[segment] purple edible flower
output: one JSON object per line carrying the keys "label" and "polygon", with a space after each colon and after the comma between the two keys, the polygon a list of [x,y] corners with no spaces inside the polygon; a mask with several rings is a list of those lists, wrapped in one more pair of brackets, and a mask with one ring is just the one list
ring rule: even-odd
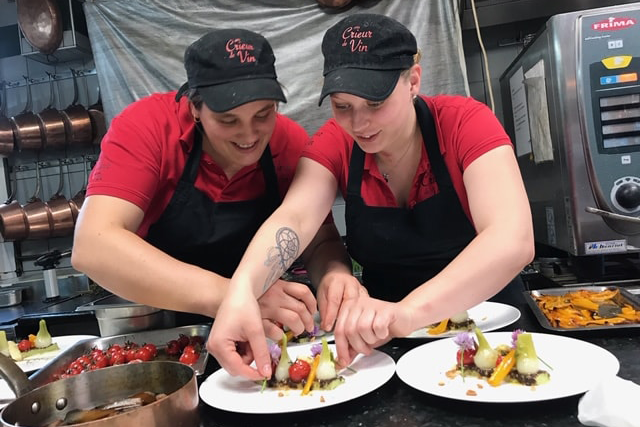
{"label": "purple edible flower", "polygon": [[311,346],[311,353],[312,357],[316,357],[315,356],[320,354],[322,350],[322,343],[317,343]]}
{"label": "purple edible flower", "polygon": [[467,350],[475,348],[475,342],[472,336],[467,332],[461,332],[456,335],[453,340],[459,346],[462,351]]}
{"label": "purple edible flower", "polygon": [[310,334],[311,337],[315,337],[319,335],[320,329],[318,325],[316,324],[314,324],[314,328],[312,332]]}
{"label": "purple edible flower", "polygon": [[281,349],[278,345],[277,343],[271,343],[269,346],[269,350],[271,358],[273,362],[278,363],[280,359],[281,355]]}
{"label": "purple edible flower", "polygon": [[512,333],[512,340],[511,347],[516,349],[517,339],[520,334],[525,332],[524,330],[520,329],[515,329]]}

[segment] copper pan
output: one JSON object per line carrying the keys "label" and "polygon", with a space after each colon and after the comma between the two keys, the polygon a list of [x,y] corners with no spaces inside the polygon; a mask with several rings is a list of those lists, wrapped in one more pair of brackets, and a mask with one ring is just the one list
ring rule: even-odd
{"label": "copper pan", "polygon": [[30,82],[28,77],[24,76],[26,81],[27,95],[27,101],[23,111],[10,119],[14,128],[14,132],[16,141],[16,145],[19,151],[31,150],[38,151],[42,148],[43,140],[43,129],[40,121],[35,114],[31,111],[32,101]]}
{"label": "copper pan", "polygon": [[51,237],[51,231],[50,224],[52,223],[51,212],[49,208],[39,197],[41,189],[40,164],[36,162],[36,187],[33,195],[23,207],[28,227],[27,239],[39,239]]}
{"label": "copper pan", "polygon": [[25,213],[20,204],[15,199],[17,183],[16,175],[15,174],[19,167],[16,166],[14,170],[14,177],[12,183],[12,191],[8,198],[0,208],[0,233],[2,241],[9,241],[22,240],[26,238],[28,233],[28,227]]}
{"label": "copper pan", "polygon": [[62,193],[64,185],[63,162],[60,160],[59,179],[59,184],[56,193],[46,202],[51,214],[50,221],[51,236],[54,237],[66,236],[72,233],[74,228],[74,219],[72,209],[67,199]]}
{"label": "copper pan", "polygon": [[88,112],[91,118],[93,134],[93,138],[92,143],[95,145],[100,145],[103,137],[106,133],[107,127],[102,105],[101,101],[100,90],[98,86],[98,99],[95,104],[88,107]]}
{"label": "copper pan", "polygon": [[16,0],[16,6],[18,17],[18,24],[28,42],[41,53],[50,54],[57,50],[61,43],[63,38],[62,19],[61,13],[56,0]]}
{"label": "copper pan", "polygon": [[72,198],[68,200],[69,205],[70,205],[74,221],[74,223],[77,219],[79,212],[82,207],[85,197],[86,192],[86,188],[88,181],[88,166],[87,157],[85,156],[83,157],[84,171],[84,182],[83,186]]}
{"label": "copper pan", "polygon": [[91,119],[89,113],[83,105],[77,103],[79,94],[77,80],[77,71],[72,69],[72,73],[74,86],[74,97],[72,103],[61,112],[64,118],[67,137],[67,143],[71,146],[87,146],[91,144],[93,140],[92,127]]}
{"label": "copper pan", "polygon": [[0,82],[2,93],[2,98],[0,104],[0,155],[8,156],[14,151],[15,145],[14,129],[11,122],[7,116],[6,111],[6,82]]}
{"label": "copper pan", "polygon": [[144,392],[161,393],[167,396],[156,401],[124,413],[105,418],[82,422],[79,426],[94,427],[130,427],[134,426],[157,427],[197,427],[199,423],[198,402],[198,387],[195,371],[189,366],[178,362],[168,361],[154,361],[131,364],[116,365],[83,373],[54,381],[36,388],[10,358],[0,355],[0,374],[18,397],[4,408],[0,414],[0,425],[4,427],[54,425],[65,418],[69,412],[80,410],[88,410],[99,406],[116,402],[138,393]]}
{"label": "copper pan", "polygon": [[52,74],[48,72],[50,87],[50,100],[49,104],[44,110],[37,114],[37,116],[42,126],[44,135],[43,148],[60,149],[65,149],[67,138],[64,117],[60,111],[54,107],[55,97],[54,85],[53,83],[54,79]]}

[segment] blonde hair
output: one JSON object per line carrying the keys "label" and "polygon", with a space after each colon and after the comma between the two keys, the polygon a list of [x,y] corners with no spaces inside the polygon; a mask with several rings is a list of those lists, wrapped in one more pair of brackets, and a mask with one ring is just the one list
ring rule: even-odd
{"label": "blonde hair", "polygon": [[[417,52],[413,57],[413,65],[419,64],[420,61],[422,56],[420,49],[419,48]],[[409,76],[411,67],[407,69],[402,71],[401,76],[401,77],[406,78]]]}

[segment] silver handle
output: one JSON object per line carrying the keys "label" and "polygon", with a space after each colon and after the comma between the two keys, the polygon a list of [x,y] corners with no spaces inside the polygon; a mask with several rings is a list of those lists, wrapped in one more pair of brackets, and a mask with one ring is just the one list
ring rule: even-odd
{"label": "silver handle", "polygon": [[612,212],[606,211],[592,207],[587,206],[584,211],[604,217],[633,223],[636,224],[640,224],[640,218],[618,214]]}

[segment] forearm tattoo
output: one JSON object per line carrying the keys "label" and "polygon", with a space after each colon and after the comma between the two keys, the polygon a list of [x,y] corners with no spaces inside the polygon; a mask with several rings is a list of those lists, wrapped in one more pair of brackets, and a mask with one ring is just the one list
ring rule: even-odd
{"label": "forearm tattoo", "polygon": [[299,238],[295,231],[290,228],[282,227],[276,233],[276,246],[269,248],[264,265],[270,268],[269,274],[263,286],[263,292],[267,290],[286,270],[298,257],[300,248]]}

